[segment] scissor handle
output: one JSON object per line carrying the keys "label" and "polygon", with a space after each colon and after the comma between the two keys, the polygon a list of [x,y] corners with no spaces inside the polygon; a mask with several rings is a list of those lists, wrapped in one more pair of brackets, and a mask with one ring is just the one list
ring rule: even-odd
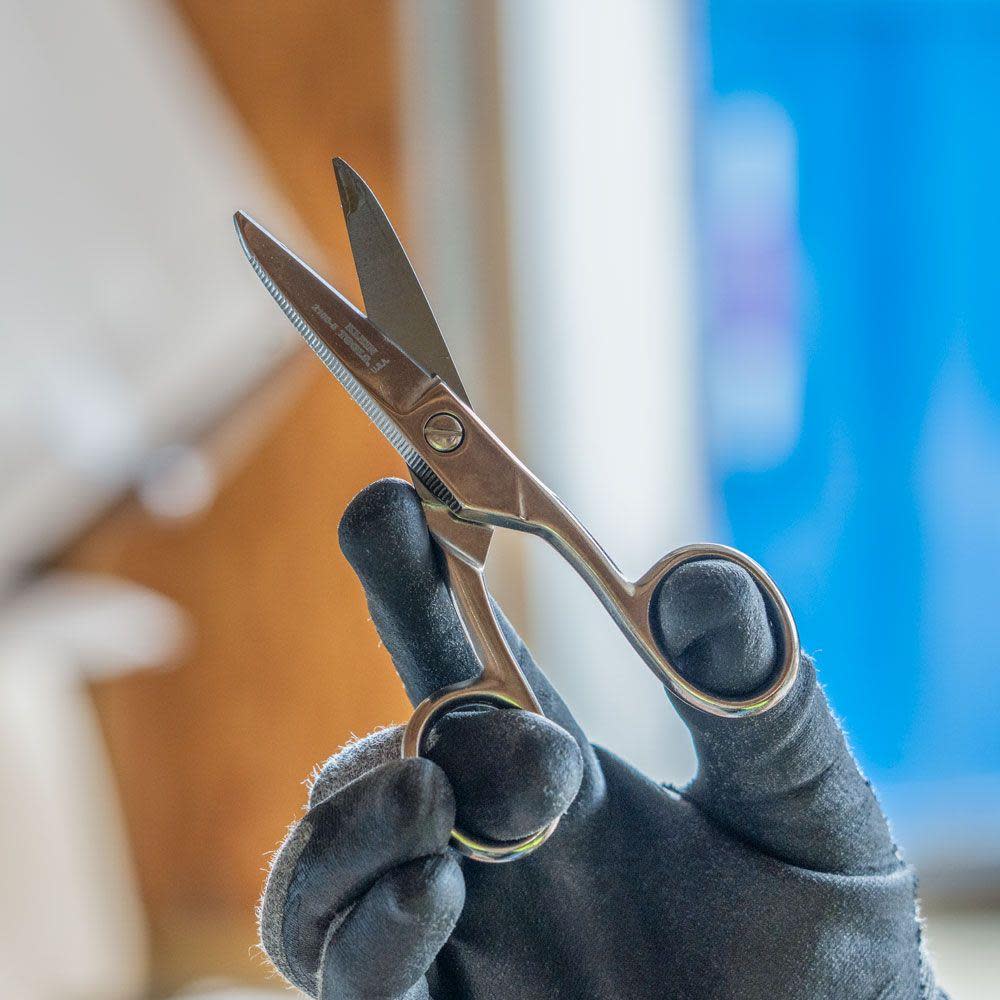
{"label": "scissor handle", "polygon": [[[562,554],[588,584],[650,668],[679,699],[703,711],[722,717],[739,717],[763,713],[781,701],[793,687],[799,668],[800,649],[795,623],[781,592],[763,569],[747,555],[725,545],[706,543],[686,546],[668,554],[638,581],[629,581],[593,537],[560,500],[494,435],[473,410],[438,379],[406,412],[392,414],[445,491],[453,514],[466,522],[499,526],[540,535]],[[742,698],[727,698],[701,689],[687,680],[661,647],[650,616],[657,589],[667,575],[684,562],[712,558],[730,561],[747,571],[769,600],[771,616],[781,644],[781,664],[765,689]],[[432,419],[445,414],[459,429],[457,446],[437,451],[424,434]],[[475,627],[468,629],[475,642]]]}
{"label": "scissor handle", "polygon": [[[795,684],[800,662],[800,646],[794,618],[779,588],[761,566],[745,553],[726,545],[711,543],[695,543],[675,549],[660,560],[637,583],[627,586],[625,602],[619,613],[628,620],[623,621],[614,608],[609,608],[624,632],[674,694],[686,703],[716,716],[733,717],[756,715],[768,710],[784,698]],[[685,563],[713,559],[724,560],[738,565],[748,573],[765,596],[769,619],[777,634],[781,660],[766,687],[741,698],[723,697],[698,687],[687,679],[669,659],[662,648],[653,613],[659,587],[668,576]]]}
{"label": "scissor handle", "polygon": [[[474,679],[442,688],[421,702],[415,709],[403,732],[402,753],[403,758],[421,756],[426,736],[442,716],[462,706],[485,705],[501,708],[515,708],[542,715],[542,710],[509,647],[496,619],[484,581],[481,567],[471,565],[445,547],[443,552],[451,595],[463,627],[482,666],[482,673]],[[559,822],[558,817],[539,830],[519,840],[499,841],[473,835],[456,827],[451,832],[452,845],[463,854],[476,860],[495,863],[511,861],[524,856],[542,845],[555,830]]]}
{"label": "scissor handle", "polygon": [[[507,501],[506,510],[482,507],[474,513],[486,522],[538,534],[560,552],[592,589],[631,644],[671,692],[687,704],[713,715],[734,718],[759,714],[772,708],[791,691],[799,671],[800,647],[794,619],[782,594],[768,574],[748,555],[723,544],[698,543],[678,548],[661,559],[639,581],[628,581],[610,557],[554,493],[518,462],[513,468],[509,491],[516,499]],[[767,598],[769,616],[778,634],[781,661],[766,687],[741,698],[724,697],[698,687],[684,676],[663,650],[652,613],[659,586],[681,564],[704,559],[723,559],[744,568]]]}
{"label": "scissor handle", "polygon": [[[800,647],[795,622],[783,595],[767,573],[748,555],[723,544],[698,543],[681,547],[665,556],[637,581],[628,581],[611,558],[555,494],[512,456],[506,495],[501,504],[464,509],[461,516],[540,535],[552,545],[585,580],[640,656],[675,696],[691,706],[717,716],[734,718],[759,714],[772,708],[791,691],[799,671]],[[770,618],[778,633],[781,661],[767,687],[741,698],[724,697],[698,687],[685,677],[664,651],[651,614],[659,586],[681,564],[704,559],[723,559],[744,568],[768,599]]]}
{"label": "scissor handle", "polygon": [[[664,557],[636,582],[628,581],[608,555],[560,500],[526,469],[518,484],[522,509],[529,512],[524,518],[505,520],[508,526],[539,534],[557,549],[586,581],[638,653],[673,694],[687,704],[715,716],[734,718],[756,715],[772,709],[791,691],[799,671],[800,647],[796,625],[784,597],[769,575],[749,556],[729,546],[712,543],[696,543],[676,549]],[[668,576],[682,564],[705,559],[723,559],[744,568],[767,598],[769,617],[778,634],[781,661],[766,687],[741,698],[725,697],[703,689],[688,680],[663,649],[653,618],[653,607],[659,587]]]}

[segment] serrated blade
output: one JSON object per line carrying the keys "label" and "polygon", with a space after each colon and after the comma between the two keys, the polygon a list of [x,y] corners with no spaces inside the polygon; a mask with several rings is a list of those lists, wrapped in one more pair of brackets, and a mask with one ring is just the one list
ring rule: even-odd
{"label": "serrated blade", "polygon": [[393,339],[428,372],[438,375],[465,403],[469,400],[456,367],[421,286],[404,249],[375,195],[361,177],[343,159],[335,158],[333,164],[366,313],[371,321]]}
{"label": "serrated blade", "polygon": [[430,388],[433,378],[350,302],[290,250],[243,212],[237,212],[233,218],[243,250],[261,281],[306,342],[406,462],[411,471],[436,499],[457,513],[462,506],[437,477],[408,439],[382,408],[405,412]]}

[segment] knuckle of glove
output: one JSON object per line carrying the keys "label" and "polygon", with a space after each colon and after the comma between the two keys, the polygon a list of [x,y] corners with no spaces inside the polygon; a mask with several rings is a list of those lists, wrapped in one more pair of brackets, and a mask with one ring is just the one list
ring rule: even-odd
{"label": "knuckle of glove", "polygon": [[584,766],[579,744],[564,729],[542,716],[518,710],[485,708],[451,712],[436,724],[427,741],[426,755],[445,772],[455,793],[457,825],[473,834],[499,840],[513,840],[529,835],[564,813],[574,801],[582,782]]}
{"label": "knuckle of glove", "polygon": [[309,784],[309,808],[315,806],[357,778],[391,760],[399,759],[401,752],[403,726],[395,726],[378,730],[360,739],[352,741],[331,757],[315,772]]}
{"label": "knuckle of glove", "polygon": [[303,821],[313,830],[303,858],[309,857],[313,866],[321,864],[342,869],[351,864],[364,877],[411,858],[440,851],[446,846],[455,815],[454,793],[442,770],[429,759],[393,759],[368,772],[309,809]]}

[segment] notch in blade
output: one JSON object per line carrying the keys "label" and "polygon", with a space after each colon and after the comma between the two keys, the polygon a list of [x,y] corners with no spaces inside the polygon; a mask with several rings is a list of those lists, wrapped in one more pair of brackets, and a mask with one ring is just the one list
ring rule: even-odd
{"label": "notch in blade", "polygon": [[234,220],[239,240],[248,259],[263,284],[312,350],[399,453],[413,473],[435,498],[455,512],[462,510],[459,503],[384,410],[383,405],[405,413],[432,385],[433,377],[301,259],[243,212],[236,212]]}

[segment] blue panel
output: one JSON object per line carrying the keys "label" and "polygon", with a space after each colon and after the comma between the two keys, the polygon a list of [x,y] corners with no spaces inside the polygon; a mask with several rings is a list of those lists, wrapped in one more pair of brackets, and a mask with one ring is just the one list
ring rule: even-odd
{"label": "blue panel", "polygon": [[705,64],[699,102],[698,163],[704,260],[705,385],[720,534],[763,561],[789,596],[806,648],[816,652],[825,685],[865,768],[906,816],[908,788],[943,801],[957,782],[1000,780],[1000,152],[1000,2],[871,3],[715,0],[704,11]]}

